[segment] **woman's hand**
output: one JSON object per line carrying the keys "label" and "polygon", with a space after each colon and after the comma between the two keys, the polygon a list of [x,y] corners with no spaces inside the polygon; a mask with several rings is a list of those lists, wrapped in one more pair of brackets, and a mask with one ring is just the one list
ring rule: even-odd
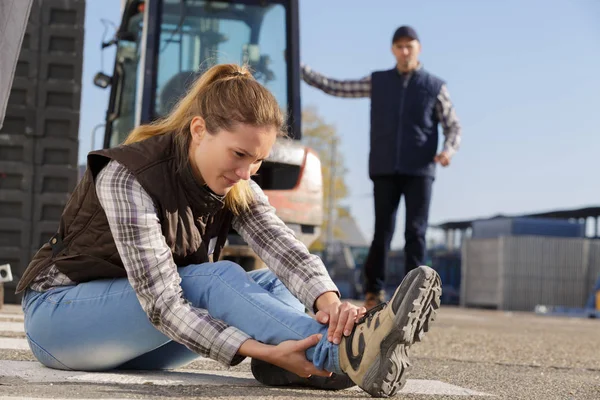
{"label": "woman's hand", "polygon": [[338,299],[337,302],[333,302],[319,308],[319,310],[316,315],[317,321],[323,324],[329,324],[328,331],[328,340],[336,344],[340,344],[342,335],[349,336],[351,333],[357,320],[366,313],[366,308],[356,306],[348,302],[340,302]]}
{"label": "woman's hand", "polygon": [[303,377],[307,378],[313,375],[328,377],[332,375],[332,373],[324,370],[320,370],[315,367],[313,363],[307,360],[305,352],[309,348],[317,345],[323,335],[315,334],[301,340],[290,340],[282,342],[271,349],[267,359],[263,360]]}

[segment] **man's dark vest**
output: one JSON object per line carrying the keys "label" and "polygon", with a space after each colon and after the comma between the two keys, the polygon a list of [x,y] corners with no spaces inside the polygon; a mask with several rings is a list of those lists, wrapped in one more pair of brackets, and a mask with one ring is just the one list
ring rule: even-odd
{"label": "man's dark vest", "polygon": [[[57,233],[36,253],[17,285],[17,293],[28,287],[34,279],[53,264],[73,281],[82,282],[105,278],[125,277],[126,273],[109,227],[106,215],[100,204],[96,193],[95,178],[110,160],[115,160],[132,172],[140,184],[153,200],[166,242],[170,248],[176,265],[183,266],[217,260],[227,237],[233,216],[225,207],[221,197],[217,196],[194,179],[190,165],[178,172],[179,151],[170,133],[129,145],[93,152],[88,155],[88,165],[84,176],[73,192],[63,212]],[[214,237],[218,237],[212,258],[208,253],[208,243]]]}
{"label": "man's dark vest", "polygon": [[400,174],[423,176],[435,176],[435,165],[433,161],[438,145],[438,117],[435,109],[438,95],[444,82],[420,68],[413,73],[407,85],[404,78],[396,68],[386,71],[377,71],[372,74],[371,101],[371,121],[369,171],[371,177]]}

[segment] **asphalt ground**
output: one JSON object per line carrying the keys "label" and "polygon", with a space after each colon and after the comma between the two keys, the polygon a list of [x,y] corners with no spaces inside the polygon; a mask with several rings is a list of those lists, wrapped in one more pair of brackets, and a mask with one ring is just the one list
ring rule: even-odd
{"label": "asphalt ground", "polygon": [[[517,313],[447,307],[441,308],[436,322],[424,341],[412,347],[412,359],[413,367],[406,385],[396,398],[403,399],[461,399],[489,397],[508,399],[600,399],[600,320],[538,316],[532,313]],[[26,343],[22,325],[23,318],[18,306],[6,305],[0,312],[0,399],[152,399],[270,399],[274,398],[299,399],[366,398],[371,396],[356,388],[333,392],[302,388],[275,388],[263,386],[252,378],[248,361],[232,368],[226,368],[211,360],[200,359],[177,371],[87,373],[83,372],[51,370],[36,362]]]}

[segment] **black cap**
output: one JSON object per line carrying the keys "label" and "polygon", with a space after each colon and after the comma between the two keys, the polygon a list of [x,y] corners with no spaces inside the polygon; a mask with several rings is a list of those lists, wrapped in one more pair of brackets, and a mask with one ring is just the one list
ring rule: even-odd
{"label": "black cap", "polygon": [[412,27],[408,26],[400,26],[395,32],[392,39],[392,43],[396,42],[399,39],[403,37],[407,37],[417,41],[419,40],[418,36],[416,32]]}

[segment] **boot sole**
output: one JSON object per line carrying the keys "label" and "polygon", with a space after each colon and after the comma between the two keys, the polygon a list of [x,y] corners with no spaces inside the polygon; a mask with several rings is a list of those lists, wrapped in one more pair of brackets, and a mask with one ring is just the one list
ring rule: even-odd
{"label": "boot sole", "polygon": [[404,385],[406,381],[406,373],[412,368],[409,360],[408,351],[411,345],[422,340],[425,333],[429,331],[431,323],[435,320],[437,310],[440,306],[441,291],[441,280],[437,272],[427,266],[421,266],[409,272],[390,301],[388,307],[392,307],[395,313],[394,327],[380,344],[380,353],[371,367],[365,375],[361,388],[375,397],[387,397],[395,395]]}

